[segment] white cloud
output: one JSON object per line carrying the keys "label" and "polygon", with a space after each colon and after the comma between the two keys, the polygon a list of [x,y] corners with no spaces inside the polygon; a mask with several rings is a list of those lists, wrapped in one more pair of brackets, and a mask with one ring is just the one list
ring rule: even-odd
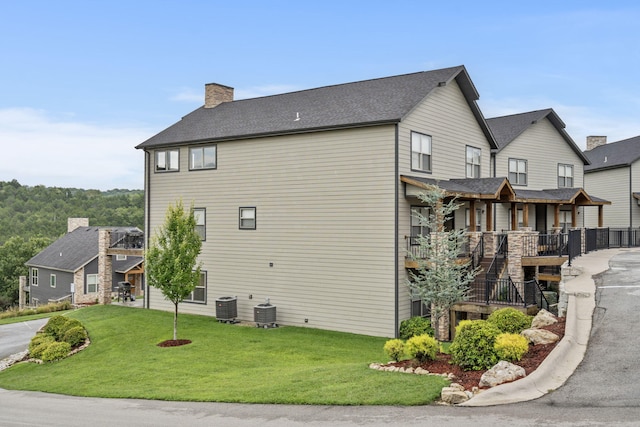
{"label": "white cloud", "polygon": [[25,108],[0,109],[0,143],[3,149],[0,159],[0,180],[7,181],[17,179],[22,185],[38,185],[106,190],[116,188],[142,189],[144,181],[144,153],[134,147],[152,135],[151,131],[139,128],[113,127],[83,123],[57,118],[44,111]]}

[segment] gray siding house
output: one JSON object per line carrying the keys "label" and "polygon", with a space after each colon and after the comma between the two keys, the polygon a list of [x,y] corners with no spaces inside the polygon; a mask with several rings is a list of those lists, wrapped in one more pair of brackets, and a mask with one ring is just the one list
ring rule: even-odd
{"label": "gray siding house", "polygon": [[[193,206],[203,243],[200,259],[203,271],[201,283],[191,297],[179,306],[182,312],[215,316],[217,298],[237,296],[238,319],[252,320],[255,306],[268,300],[277,307],[277,323],[387,337],[396,335],[401,321],[424,312],[422,302],[412,297],[406,284],[415,262],[408,254],[415,252],[415,236],[424,231],[416,222],[415,212],[424,208],[417,195],[435,183],[463,203],[449,223],[449,228],[466,228],[470,233],[470,248],[479,246],[484,234],[497,241],[496,225],[515,231],[519,226],[516,216],[506,225],[503,210],[544,202],[573,205],[593,202],[582,189],[557,188],[558,163],[574,165],[574,179],[581,183],[584,158],[558,126],[556,113],[538,114],[540,126],[527,127],[500,146],[475,101],[480,97],[464,66],[329,86],[253,99],[233,100],[233,88],[213,83],[205,85],[205,103],[173,125],[138,145],[145,153],[146,230],[153,230],[163,224],[167,207],[180,199]],[[516,158],[530,158],[531,185],[537,193],[518,196],[508,177],[507,165],[495,163],[493,153],[509,155],[510,148],[536,142],[540,132],[545,143],[559,144],[554,149],[560,159],[548,167],[531,151]],[[148,308],[173,310],[158,289],[149,288],[145,302]],[[544,213],[552,225],[554,208]]]}
{"label": "gray siding house", "polygon": [[[587,140],[587,150],[583,153],[590,161],[590,165],[585,167],[585,187],[590,193],[606,198],[611,201],[611,205],[604,208],[604,226],[616,228],[636,228],[640,226],[640,136],[610,143],[606,143],[606,136],[589,136]],[[585,216],[585,225],[591,227],[598,225],[596,216],[588,212]]]}
{"label": "gray siding house", "polygon": [[[29,275],[27,279],[28,301],[32,306],[68,299],[77,304],[98,302],[99,298],[99,235],[101,229],[107,228],[114,233],[141,232],[136,227],[89,227],[87,218],[70,218],[67,233],[25,263],[29,268]],[[117,293],[119,281],[130,281],[134,286],[134,291],[139,295],[142,291],[142,270],[143,258],[139,256],[115,255],[111,261],[112,271],[108,293]]]}

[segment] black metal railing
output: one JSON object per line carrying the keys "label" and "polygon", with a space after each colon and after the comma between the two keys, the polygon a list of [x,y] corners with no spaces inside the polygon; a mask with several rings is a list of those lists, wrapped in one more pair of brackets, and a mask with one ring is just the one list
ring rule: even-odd
{"label": "black metal railing", "polygon": [[144,233],[140,232],[132,231],[125,231],[121,232],[111,232],[110,248],[127,249],[140,249],[144,248]]}
{"label": "black metal railing", "polygon": [[508,239],[506,234],[498,235],[498,244],[495,255],[489,267],[486,272],[486,276],[487,280],[497,280],[499,276],[502,271],[508,252]]}
{"label": "black metal railing", "polygon": [[476,246],[471,252],[470,257],[470,266],[471,270],[474,270],[481,265],[480,264],[484,256],[484,239],[481,237]]}
{"label": "black metal railing", "polygon": [[[424,260],[429,258],[429,252],[428,245],[432,238],[432,235],[420,236],[405,236],[407,257],[414,260]],[[458,245],[457,249],[461,257],[471,257],[471,252],[469,248],[469,240],[466,236],[462,236],[458,241]]]}
{"label": "black metal railing", "polygon": [[471,292],[467,301],[472,302],[496,305],[521,305],[526,306],[526,303],[521,294],[516,283],[509,278],[503,279],[488,279],[481,281],[475,282],[470,286]]}
{"label": "black metal railing", "polygon": [[544,294],[537,280],[534,279],[523,282],[524,298],[526,305],[535,305],[542,309],[549,310],[549,303]]}

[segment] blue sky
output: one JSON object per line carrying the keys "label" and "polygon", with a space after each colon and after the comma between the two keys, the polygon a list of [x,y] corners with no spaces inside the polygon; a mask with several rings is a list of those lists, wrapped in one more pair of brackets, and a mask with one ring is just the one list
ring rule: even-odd
{"label": "blue sky", "polygon": [[0,180],[17,179],[21,184],[103,189],[143,187],[143,154],[134,147],[203,104],[205,83],[214,82],[234,87],[238,99],[465,64],[480,95],[479,105],[487,118],[551,107],[560,115],[574,141],[584,149],[586,135],[607,135],[609,142],[640,135],[640,81],[637,76],[640,40],[640,4],[634,1],[540,1],[536,2],[480,1],[433,2],[428,0],[360,1],[266,1],[162,0],[54,1],[21,0],[1,3],[0,43]]}

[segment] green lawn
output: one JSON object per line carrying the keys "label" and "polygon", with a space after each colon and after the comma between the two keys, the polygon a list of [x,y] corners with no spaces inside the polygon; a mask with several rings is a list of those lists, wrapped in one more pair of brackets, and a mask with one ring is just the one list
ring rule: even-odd
{"label": "green lawn", "polygon": [[89,333],[91,345],[80,353],[58,362],[42,365],[22,363],[0,373],[0,387],[5,389],[32,390],[82,396],[256,403],[362,405],[426,405],[439,397],[441,388],[448,383],[439,377],[376,371],[368,368],[369,363],[387,361],[381,347],[387,339],[306,328],[286,327],[267,329],[219,323],[211,317],[180,314],[177,338],[193,340],[191,344],[179,347],[161,348],[156,344],[172,337],[172,313],[128,307],[100,305],[86,308],[66,314],[82,321]]}

